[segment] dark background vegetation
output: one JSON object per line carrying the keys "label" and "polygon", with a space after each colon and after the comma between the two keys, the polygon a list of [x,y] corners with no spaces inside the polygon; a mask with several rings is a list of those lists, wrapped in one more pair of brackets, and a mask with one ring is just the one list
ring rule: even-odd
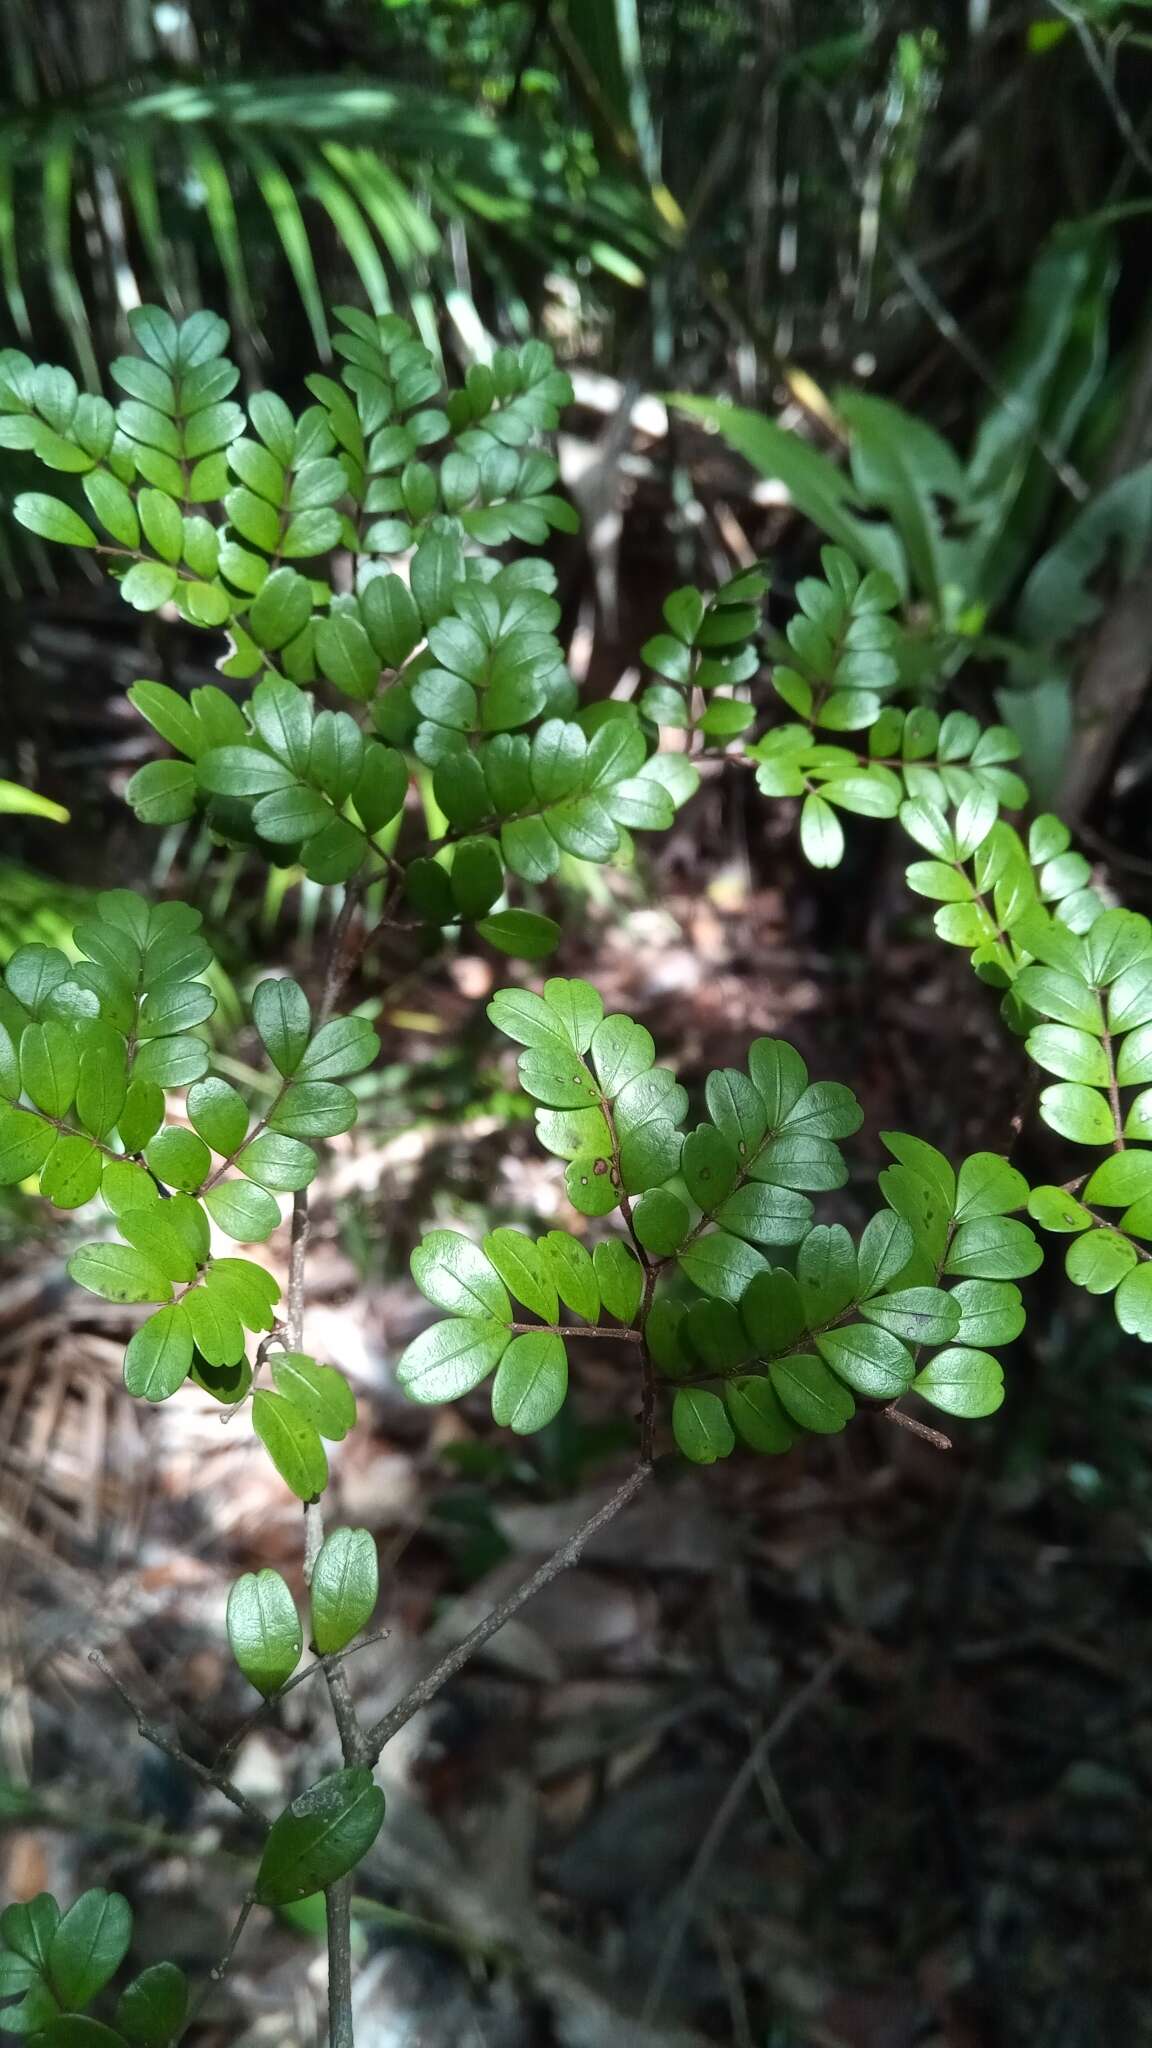
{"label": "dark background vegetation", "polygon": [[[1152,908],[1149,511],[1108,524],[1080,575],[1094,602],[1074,632],[996,660],[1028,562],[1152,452],[1152,351],[1147,256],[1152,195],[1152,7],[1115,0],[504,0],[187,0],[1,0],[0,339],[95,376],[138,298],[229,309],[246,378],[296,398],[327,347],[326,305],[394,302],[460,367],[486,342],[544,331],[577,381],[560,453],[585,532],[556,544],[568,642],[593,694],[615,685],[676,585],[764,555],[781,605],[820,537],[719,441],[661,411],[654,393],[730,394],[839,454],[835,386],[861,384],[929,420],[962,452],[1008,394],[1027,399],[1033,479],[997,539],[1017,563],[961,695],[986,713],[1009,684],[1035,776],[1071,810],[1102,878],[1135,908]],[[1152,1418],[1145,1356],[1090,1299],[1064,1288],[1050,1247],[996,1421],[962,1429],[946,1457],[878,1421],[780,1460],[674,1473],[536,1604],[390,1753],[391,1820],[361,1877],[358,2039],[364,2047],[727,2042],[739,2048],[1087,2048],[1152,2040],[1147,1904],[1152,1766],[1149,1597]],[[124,1330],[65,1282],[67,1235],[17,1195],[0,1208],[1,1891],[113,1882],[134,1897],[143,1946],[205,1968],[243,1882],[216,1805],[138,1744],[84,1661],[91,1644],[114,1646],[191,1747],[210,1753],[244,1710],[221,1630],[228,1579],[259,1563],[296,1570],[296,1516],[241,1438],[189,1403],[139,1417],[116,1391]],[[390,1365],[418,1324],[406,1255],[429,1223],[551,1220],[562,1191],[530,1142],[481,1009],[496,963],[459,952],[432,963],[376,957],[357,997],[378,1003],[384,1051],[360,1125],[320,1182],[309,1346],[353,1375],[365,1420],[336,1474],[343,1514],[379,1535],[391,1643],[353,1667],[368,1698],[394,1693],[429,1632],[460,1627],[566,1532],[628,1454],[631,1403],[612,1358],[590,1359],[565,1418],[523,1447],[472,1408],[428,1418],[394,1393]],[[861,820],[840,873],[817,877],[798,859],[793,819],[722,767],[642,869],[567,889],[560,972],[589,972],[691,1083],[766,1030],[796,1039],[815,1073],[851,1081],[868,1114],[844,1215],[857,1222],[885,1126],[909,1127],[951,1150],[1004,1149],[1045,1179],[1043,1137],[1017,1134],[1030,1084],[988,998],[908,899],[893,837]],[[325,892],[214,847],[192,827],[144,833],[120,793],[152,743],[124,699],[135,676],[208,680],[202,636],[128,613],[114,593],[0,520],[0,771],[67,806],[71,824],[4,818],[0,958],[30,938],[57,939],[90,889],[124,882],[197,901],[225,965],[222,1014],[236,1073],[248,1075],[239,999],[268,968],[308,975]],[[285,1923],[252,1939],[196,2042],[317,2044],[319,1939]],[[294,1694],[295,1737],[255,1737],[240,1761],[249,1789],[287,1798],[328,1750],[309,1689]],[[0,510],[22,485],[15,458],[0,477]]]}

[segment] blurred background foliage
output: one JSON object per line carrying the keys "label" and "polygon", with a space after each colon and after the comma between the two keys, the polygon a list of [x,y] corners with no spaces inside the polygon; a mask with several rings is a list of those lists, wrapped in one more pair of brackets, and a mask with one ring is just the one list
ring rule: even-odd
{"label": "blurred background foliage", "polygon": [[[1152,392],[1144,244],[1152,201],[1147,110],[1152,14],[1144,0],[991,4],[982,0],[328,0],[304,10],[230,0],[8,0],[1,14],[7,85],[0,116],[0,338],[70,362],[86,383],[126,341],[125,313],[140,300],[226,308],[249,383],[275,377],[292,388],[330,349],[326,306],[346,298],[410,311],[427,343],[465,364],[541,327],[571,363],[617,381],[598,401],[612,413],[649,388],[734,397],[839,458],[850,444],[855,481],[903,498],[914,525],[944,509],[960,545],[934,588],[911,550],[916,594],[965,645],[947,658],[990,653],[1043,795],[1090,803],[1100,778],[1096,759],[1071,773],[1073,643],[1095,617],[1097,572],[1140,562],[1152,523],[1147,451]],[[805,496],[779,431],[734,442],[811,519],[829,490],[830,469]],[[692,468],[675,430],[657,452],[686,559]],[[609,420],[595,476],[625,452],[626,422]],[[7,538],[0,561],[10,594],[29,576]],[[906,414],[941,429],[947,448],[915,434]],[[1101,681],[1087,678],[1088,716],[1098,723]]]}
{"label": "blurred background foliage", "polygon": [[[1135,908],[1152,911],[1152,299],[1152,4],[1147,0],[150,0],[146,0],[4,0],[0,8],[0,340],[96,381],[139,301],[226,310],[248,387],[273,382],[293,404],[329,346],[327,308],[346,302],[405,310],[454,369],[539,330],[576,382],[559,454],[584,534],[553,542],[570,663],[592,695],[624,685],[672,587],[767,558],[780,619],[826,536],[893,564],[924,647],[923,690],[1018,725],[1036,789],[1071,814],[1103,877]],[[668,2005],[737,2048],[1090,2048],[1149,2039],[1147,1623],[1152,1406],[1111,1322],[1043,1275],[995,1432],[943,1464],[877,1438],[855,1463],[815,1457],[769,1494],[739,1473],[719,1514],[702,1478],[490,1671],[468,1680],[418,1788],[451,1833],[505,1801],[509,1893],[536,1885],[607,1974],[671,1982]],[[839,876],[818,877],[795,856],[793,822],[721,767],[646,866],[622,874],[567,865],[556,886],[566,973],[589,973],[690,1077],[772,1030],[862,1093],[871,1129],[905,1124],[953,1151],[1006,1147],[1027,1095],[982,995],[909,904],[882,833],[855,835]],[[517,1105],[479,1014],[493,968],[480,956],[420,960],[397,943],[356,992],[384,1036],[384,1063],[363,1081],[372,1144],[340,1159],[317,1208],[322,1328],[379,1407],[345,1482],[408,1576],[408,1623],[532,1554],[531,1517],[569,1522],[622,1436],[610,1361],[530,1453],[470,1424],[434,1440],[388,1395],[388,1364],[413,1330],[405,1255],[420,1226],[546,1217],[556,1192],[510,1135]],[[151,743],[124,699],[136,676],[208,681],[200,635],[128,612],[113,591],[12,528],[5,505],[33,479],[6,450],[0,473],[0,959],[28,940],[59,943],[93,887],[120,881],[197,901],[219,952],[229,1072],[251,1083],[240,999],[269,966],[304,971],[334,905],[292,869],[258,873],[196,828],[140,832],[121,795]],[[52,1630],[78,1637],[148,1525],[170,1693],[208,1714],[219,1618],[201,1584],[180,1614],[162,1607],[193,1534],[216,1574],[280,1559],[274,1511],[204,1423],[193,1450],[117,1437],[114,1346],[62,1304],[58,1243],[17,1196],[0,1213],[0,1529],[18,1560],[37,1552],[12,1697],[52,1719],[53,1773],[17,1806],[29,1859],[72,1826],[71,1786],[92,1781],[92,1727],[61,1711]],[[519,1942],[525,1996],[482,2000],[479,1879],[415,1837],[376,1890],[446,1921],[383,1982],[428,2041],[649,2041],[592,1991],[528,1910],[498,1937]],[[704,1872],[693,1861],[709,1821],[780,1702],[815,1669],[824,1678],[780,1788],[762,1755],[761,1804]],[[194,1961],[217,1946],[196,1866],[173,1879]],[[515,1800],[543,1723],[540,1858]],[[112,1871],[131,1886],[135,1846],[101,1810],[89,1822]],[[271,2011],[299,1956],[269,1939],[268,1977],[243,2009]],[[130,1782],[120,1808],[168,1821],[185,1791]],[[567,1985],[554,2033],[538,2031],[534,1984]],[[6,1723],[5,1769],[20,1779],[32,1744]],[[684,1905],[684,1958],[671,1981],[663,1946]],[[49,810],[7,808],[3,781],[40,792]],[[124,1728],[110,1716],[103,1752],[126,1774]]]}

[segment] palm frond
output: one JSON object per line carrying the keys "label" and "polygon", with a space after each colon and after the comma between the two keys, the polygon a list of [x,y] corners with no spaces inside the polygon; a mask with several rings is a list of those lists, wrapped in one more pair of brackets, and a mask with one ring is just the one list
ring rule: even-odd
{"label": "palm frond", "polygon": [[[92,251],[106,225],[97,180],[110,177],[124,228],[128,297],[158,292],[179,312],[193,292],[213,296],[187,268],[186,247],[222,276],[239,331],[256,331],[261,304],[276,287],[268,249],[281,250],[316,344],[326,354],[328,339],[318,280],[324,239],[333,236],[340,256],[377,312],[403,301],[432,330],[447,291],[462,292],[450,242],[454,232],[503,245],[509,261],[564,270],[583,257],[631,283],[641,281],[666,233],[648,192],[630,175],[597,173],[553,138],[498,122],[460,99],[409,85],[397,91],[369,80],[294,77],[207,83],[158,81],[144,91],[100,88],[82,97],[0,106],[0,281],[11,327],[27,338],[31,304],[52,306],[85,378],[94,381],[93,320],[108,303],[112,256],[93,264]],[[40,244],[25,236],[24,276],[17,260],[15,221],[40,219]]]}

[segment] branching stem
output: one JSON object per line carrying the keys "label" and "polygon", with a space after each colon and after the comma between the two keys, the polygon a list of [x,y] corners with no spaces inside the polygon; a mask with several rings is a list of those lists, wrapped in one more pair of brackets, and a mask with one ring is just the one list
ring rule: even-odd
{"label": "branching stem", "polygon": [[188,1754],[175,1739],[149,1719],[144,1709],[133,1697],[99,1650],[91,1650],[89,1660],[113,1687],[133,1717],[141,1737],[185,1768],[207,1789],[215,1789],[264,1832],[268,1826],[266,1816],[231,1781],[222,1770],[210,1768]]}
{"label": "branching stem", "polygon": [[539,1568],[491,1612],[384,1716],[366,1731],[367,1762],[374,1763],[385,1747],[416,1713],[429,1704],[444,1687],[526,1602],[579,1559],[589,1541],[635,1498],[652,1473],[650,1461],[640,1462],[612,1497],[565,1540]]}

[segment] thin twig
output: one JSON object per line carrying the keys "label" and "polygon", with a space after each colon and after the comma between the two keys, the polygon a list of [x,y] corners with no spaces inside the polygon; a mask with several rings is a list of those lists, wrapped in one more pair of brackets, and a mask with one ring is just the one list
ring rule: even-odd
{"label": "thin twig", "polygon": [[611,1498],[575,1531],[522,1585],[501,1602],[396,1705],[366,1732],[367,1760],[374,1763],[382,1750],[419,1710],[426,1706],[475,1654],[533,1596],[579,1559],[587,1543],[635,1497],[652,1473],[651,1462],[641,1462]]}
{"label": "thin twig", "polygon": [[[1004,384],[996,370],[937,295],[921,267],[885,221],[879,227],[880,238],[904,284],[943,338],[964,360],[989,391],[996,402],[1017,421],[1070,496],[1080,504],[1090,497],[1089,484],[1040,426],[1033,414]],[[856,196],[865,197],[856,150],[844,133],[832,96],[814,78],[807,78],[804,84],[822,105]]]}
{"label": "thin twig", "polygon": [[[352,1878],[349,1874],[325,1889],[328,1968],[329,2048],[354,2048],[351,1940]],[[355,960],[347,939],[359,902],[359,892],[349,884],[330,935],[316,1025],[318,1031],[329,1021]],[[303,1338],[305,1271],[310,1225],[307,1189],[294,1194],[285,1329],[290,1348],[300,1350]],[[369,1761],[366,1739],[358,1718],[342,1662],[324,1664],[324,1674],[346,1766],[357,1766]],[[305,1504],[303,1576],[309,1587],[324,1540],[324,1513],[319,1499]]]}
{"label": "thin twig", "polygon": [[1106,1028],[1102,1034],[1102,1044],[1108,1067],[1108,1087],[1110,1111],[1113,1122],[1113,1150],[1122,1153],[1126,1148],[1124,1125],[1125,1121],[1118,1080],[1113,1035]]}
{"label": "thin twig", "polygon": [[216,1768],[223,1768],[250,1733],[263,1722],[289,1692],[335,1665],[342,1663],[365,1649],[388,1639],[391,1633],[389,1628],[381,1628],[362,1637],[344,1649],[321,1658],[299,1670],[275,1692],[267,1696],[229,1739],[220,1753]]}
{"label": "thin twig", "polygon": [[680,1952],[702,1884],[764,1756],[779,1743],[805,1711],[827,1687],[846,1658],[846,1648],[841,1648],[826,1660],[807,1683],[797,1690],[756,1740],[721,1801],[707,1829],[669,1917],[665,1936],[641,2013],[642,2022],[650,2025],[656,2018],[676,1956]]}
{"label": "thin twig", "polygon": [[1080,10],[1066,4],[1064,0],[1049,0],[1055,11],[1072,27],[1086,60],[1107,102],[1115,123],[1133,158],[1146,173],[1152,174],[1152,158],[1124,105],[1108,67],[1100,53],[1089,26]]}
{"label": "thin twig", "polygon": [[880,1410],[884,1418],[934,1445],[938,1450],[949,1451],[953,1448],[952,1441],[942,1432],[933,1428],[899,1408],[894,1402]]}
{"label": "thin twig", "polygon": [[88,1659],[113,1687],[134,1718],[140,1736],[185,1768],[205,1787],[218,1791],[249,1819],[266,1831],[268,1826],[267,1817],[231,1781],[222,1771],[204,1765],[187,1753],[173,1737],[149,1720],[145,1711],[130,1693],[99,1650],[91,1650]]}
{"label": "thin twig", "polygon": [[639,1312],[641,1345],[642,1391],[640,1421],[640,1446],[642,1459],[651,1463],[655,1454],[657,1402],[656,1371],[646,1338],[646,1327],[652,1304],[657,1274],[656,1266],[648,1265],[645,1270],[643,1294]]}
{"label": "thin twig", "polygon": [[520,1323],[514,1322],[507,1326],[516,1334],[538,1334],[545,1331],[565,1337],[607,1339],[635,1343],[643,1342],[642,1333],[639,1329],[593,1325],[560,1325],[548,1323]]}
{"label": "thin twig", "polygon": [[246,1895],[224,1951],[218,1963],[211,1969],[198,1994],[189,2007],[183,2024],[176,2038],[176,2042],[182,2041],[199,2016],[211,1993],[222,1980],[226,1974],[256,1899],[255,1893],[251,1892]]}
{"label": "thin twig", "polygon": [[325,1891],[328,1965],[327,1999],[329,2024],[329,2048],[354,2048],[351,1921],[354,1886],[353,1873],[348,1873]]}

